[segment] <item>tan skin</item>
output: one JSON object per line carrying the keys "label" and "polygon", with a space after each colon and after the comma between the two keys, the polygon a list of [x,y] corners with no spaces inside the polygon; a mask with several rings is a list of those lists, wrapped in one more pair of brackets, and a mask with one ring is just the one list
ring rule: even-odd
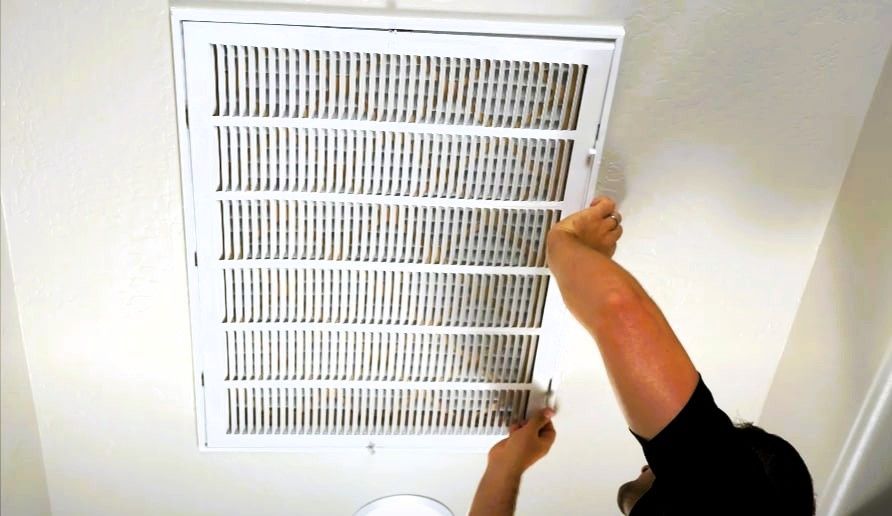
{"label": "tan skin", "polygon": [[[592,336],[597,344],[617,399],[630,429],[646,439],[652,438],[670,423],[688,401],[698,382],[698,372],[660,310],[637,281],[612,258],[623,231],[613,199],[601,196],[593,200],[589,207],[566,218],[552,228],[547,238],[548,265],[557,282],[566,306]],[[470,511],[471,516],[510,516],[513,512],[520,480],[524,471],[547,453],[554,441],[555,434],[550,411],[537,414],[522,427],[514,429],[490,451],[487,468],[480,483]],[[653,473],[645,465],[638,478],[622,487],[618,501],[623,513],[627,514],[653,481]]]}
{"label": "tan skin", "polygon": [[550,418],[555,414],[549,408],[541,411],[529,420],[512,426],[509,430],[509,436],[493,446],[488,455],[487,467],[477,489],[469,516],[497,516],[513,514],[522,474],[534,463],[547,454],[555,439],[556,433]]}

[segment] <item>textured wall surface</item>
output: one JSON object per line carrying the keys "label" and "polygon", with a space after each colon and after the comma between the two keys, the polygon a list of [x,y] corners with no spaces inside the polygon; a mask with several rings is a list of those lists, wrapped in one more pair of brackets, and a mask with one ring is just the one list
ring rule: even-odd
{"label": "textured wall surface", "polygon": [[49,514],[50,510],[43,458],[31,386],[21,330],[4,220],[0,209],[0,361],[0,453],[0,513],[21,516],[36,516]]}
{"label": "textured wall surface", "polygon": [[[839,515],[868,516],[887,516],[892,506],[892,472],[889,467],[892,460],[892,426],[892,377],[886,376],[886,392],[885,403],[876,406],[877,412],[871,414],[876,418],[870,432],[865,435],[863,453],[855,464],[846,488],[842,492],[837,505]],[[892,361],[892,351],[887,352],[886,361]],[[892,367],[886,366],[886,372],[892,371]],[[892,341],[890,341],[888,349],[892,350]]]}
{"label": "textured wall surface", "polygon": [[[7,210],[10,243],[53,510],[59,514],[348,514],[364,501],[393,492],[419,492],[441,499],[459,513],[466,510],[484,458],[476,455],[342,452],[283,454],[201,454],[196,450],[191,381],[191,363],[168,13],[166,1],[100,2],[7,0],[2,3],[2,198]],[[627,232],[617,258],[640,278],[667,313],[720,402],[732,415],[753,419],[760,411],[889,45],[892,8],[884,1],[810,1],[757,3],[740,1],[624,2],[466,0],[388,3],[397,8],[550,16],[623,24],[628,34],[607,141],[604,186],[622,198]],[[518,514],[614,514],[615,487],[636,472],[643,459],[624,427],[593,345],[574,327],[566,339],[558,441],[551,455],[529,473],[522,490]]]}
{"label": "textured wall surface", "polygon": [[[816,259],[761,419],[764,424],[778,429],[797,442],[811,468],[817,490],[822,493],[873,382],[882,383],[892,378],[873,379],[880,370],[884,355],[892,352],[892,202],[892,57],[890,53],[867,115],[853,156]],[[843,514],[849,514],[878,493],[882,486],[892,490],[892,449],[887,432],[871,449],[869,460],[886,468],[866,465],[861,473],[860,494],[853,493]]]}

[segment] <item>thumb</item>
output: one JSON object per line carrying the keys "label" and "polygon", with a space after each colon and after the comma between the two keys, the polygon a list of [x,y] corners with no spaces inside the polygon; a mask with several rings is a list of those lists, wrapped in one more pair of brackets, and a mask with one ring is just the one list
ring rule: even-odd
{"label": "thumb", "polygon": [[530,420],[525,427],[530,427],[536,432],[537,432],[549,423],[554,415],[554,410],[546,407],[546,408],[539,410]]}

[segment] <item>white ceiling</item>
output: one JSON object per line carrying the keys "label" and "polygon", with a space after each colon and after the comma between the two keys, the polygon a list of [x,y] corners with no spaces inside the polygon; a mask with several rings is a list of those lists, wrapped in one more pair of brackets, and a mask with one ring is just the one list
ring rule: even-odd
{"label": "white ceiling", "polygon": [[[73,3],[8,0],[2,6],[2,194],[19,309],[53,511],[62,514],[348,514],[368,500],[390,493],[413,492],[440,498],[459,514],[466,510],[484,458],[480,455],[354,451],[282,454],[201,454],[195,441],[185,269],[167,1]],[[745,2],[588,2],[560,0],[544,3],[475,0],[459,2],[396,2],[396,7],[559,16],[625,25],[627,36],[607,141],[605,187],[621,198],[627,231],[616,259],[638,276],[664,309],[721,404],[733,417],[758,417],[891,39],[892,8],[884,1],[786,2],[768,9]],[[642,460],[613,401],[594,346],[575,326],[567,334],[555,449],[524,481],[518,514],[614,514],[615,487],[635,473]]]}

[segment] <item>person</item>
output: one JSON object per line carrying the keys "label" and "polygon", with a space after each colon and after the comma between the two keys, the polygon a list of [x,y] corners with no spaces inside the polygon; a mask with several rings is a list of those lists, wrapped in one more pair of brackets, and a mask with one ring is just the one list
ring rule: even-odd
{"label": "person", "polygon": [[[612,199],[602,196],[593,200],[589,207],[559,222],[548,233],[547,260],[568,309],[595,339],[614,391],[631,432],[641,445],[647,462],[637,478],[619,487],[617,501],[621,513],[632,516],[675,514],[814,515],[815,507],[812,480],[803,459],[788,442],[751,424],[735,425],[719,407],[662,313],[638,282],[612,258],[623,231],[621,218]],[[556,436],[551,409],[544,409],[522,424],[510,427],[509,436],[493,447],[472,504],[470,516],[500,516],[513,514],[522,473],[550,450]]]}

